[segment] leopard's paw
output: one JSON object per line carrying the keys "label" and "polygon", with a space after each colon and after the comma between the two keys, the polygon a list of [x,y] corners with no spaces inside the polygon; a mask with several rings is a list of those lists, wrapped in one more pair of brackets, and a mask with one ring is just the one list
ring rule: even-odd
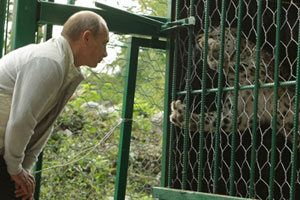
{"label": "leopard's paw", "polygon": [[[185,114],[186,106],[180,100],[176,100],[171,103],[171,108],[170,121],[176,126],[183,128],[185,127]],[[190,115],[189,126],[190,131],[197,131],[199,128],[199,124],[200,118],[199,120],[199,115],[195,114]]]}
{"label": "leopard's paw", "polygon": [[170,119],[171,123],[172,123],[177,126],[181,128],[185,127],[184,126],[185,110],[185,105],[181,103],[181,100],[176,100],[171,103],[171,110]]}

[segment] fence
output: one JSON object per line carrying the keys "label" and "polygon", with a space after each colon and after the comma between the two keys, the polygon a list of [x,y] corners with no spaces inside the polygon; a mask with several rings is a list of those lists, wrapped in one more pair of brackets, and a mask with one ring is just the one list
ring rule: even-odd
{"label": "fence", "polygon": [[[173,90],[171,110],[171,120],[173,124],[170,129],[169,140],[168,180],[166,187],[183,190],[178,190],[155,188],[153,194],[161,199],[184,198],[223,199],[225,194],[228,199],[246,198],[267,199],[299,199],[299,169],[297,156],[298,148],[298,113],[298,89],[298,79],[299,57],[297,51],[298,47],[299,19],[299,3],[295,1],[275,1],[237,0],[229,1],[205,0],[172,2],[173,21],[195,16],[196,26],[185,29],[180,29],[174,36],[175,49],[173,67]],[[190,193],[185,190],[202,192],[202,193]],[[211,193],[216,195],[208,195],[203,193]]]}

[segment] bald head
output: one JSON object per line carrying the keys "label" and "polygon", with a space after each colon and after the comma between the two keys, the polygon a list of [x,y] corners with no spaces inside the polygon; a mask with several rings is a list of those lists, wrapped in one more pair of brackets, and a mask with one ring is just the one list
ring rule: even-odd
{"label": "bald head", "polygon": [[79,39],[81,34],[86,30],[90,30],[94,36],[96,36],[100,34],[102,30],[108,31],[107,26],[105,21],[102,17],[95,13],[90,11],[81,11],[72,15],[65,23],[61,34],[68,39],[72,41],[75,41]]}

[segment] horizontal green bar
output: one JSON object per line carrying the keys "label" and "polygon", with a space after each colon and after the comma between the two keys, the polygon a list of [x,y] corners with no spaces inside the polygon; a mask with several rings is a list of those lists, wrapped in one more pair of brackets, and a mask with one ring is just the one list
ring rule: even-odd
{"label": "horizontal green bar", "polygon": [[[120,17],[117,12],[113,13],[109,12],[109,11],[97,8],[90,8],[72,5],[60,4],[48,2],[41,1],[39,3],[40,11],[40,15],[38,19],[38,24],[44,24],[63,25],[68,18],[73,14],[79,11],[84,10],[89,10],[99,14],[107,21],[108,27],[111,32],[122,34],[133,34],[149,36],[162,37],[166,37],[165,33],[160,33],[160,30],[155,28],[154,26],[149,26],[149,24],[140,22],[140,21],[130,19],[130,21],[128,17]],[[143,16],[143,17],[157,21],[161,20],[163,24],[168,20],[161,17]]]}
{"label": "horizontal green bar", "polygon": [[182,190],[167,188],[158,187],[154,187],[153,189],[152,187],[152,194],[153,198],[158,198],[161,200],[250,200],[247,198],[242,198],[230,196],[228,196],[213,194],[198,192]]}
{"label": "horizontal green bar", "polygon": [[158,49],[164,50],[166,49],[166,45],[167,45],[166,41],[159,40],[153,39],[137,38],[135,36],[135,41],[140,48],[142,47]]}
{"label": "horizontal green bar", "polygon": [[120,17],[124,17],[128,19],[133,20],[139,21],[143,23],[150,24],[148,25],[154,26],[159,29],[160,29],[161,26],[165,24],[164,23],[147,17],[131,13],[117,8],[112,7],[102,3],[96,1],[95,4],[95,6],[102,9],[107,11],[111,13],[113,13],[119,16]]}
{"label": "horizontal green bar", "polygon": [[[296,81],[288,81],[284,82],[279,82],[279,86],[284,87],[290,86],[294,86],[296,85]],[[274,87],[275,84],[273,83],[268,83],[264,84],[261,84],[260,83],[259,88],[267,88]],[[246,86],[241,86],[240,85],[239,90],[245,90],[254,89],[255,85],[248,85]],[[210,88],[212,89],[207,89],[206,92],[210,93],[214,93],[218,91],[218,88]],[[224,91],[233,91],[234,89],[234,87],[225,87],[221,90]],[[198,94],[202,93],[203,90],[194,90],[193,89],[192,94]],[[186,93],[186,91],[181,91],[177,92],[177,95],[185,95]]]}

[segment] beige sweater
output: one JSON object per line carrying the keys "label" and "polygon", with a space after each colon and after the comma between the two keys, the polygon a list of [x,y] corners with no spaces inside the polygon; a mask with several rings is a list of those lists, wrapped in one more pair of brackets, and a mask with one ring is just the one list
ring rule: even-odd
{"label": "beige sweater", "polygon": [[18,174],[22,168],[30,170],[36,161],[51,132],[53,124],[55,120],[73,93],[76,88],[83,79],[83,77],[79,70],[75,66],[72,51],[67,40],[63,36],[38,45],[34,44],[23,47],[12,52],[0,59],[0,154],[3,154],[10,174]]}

